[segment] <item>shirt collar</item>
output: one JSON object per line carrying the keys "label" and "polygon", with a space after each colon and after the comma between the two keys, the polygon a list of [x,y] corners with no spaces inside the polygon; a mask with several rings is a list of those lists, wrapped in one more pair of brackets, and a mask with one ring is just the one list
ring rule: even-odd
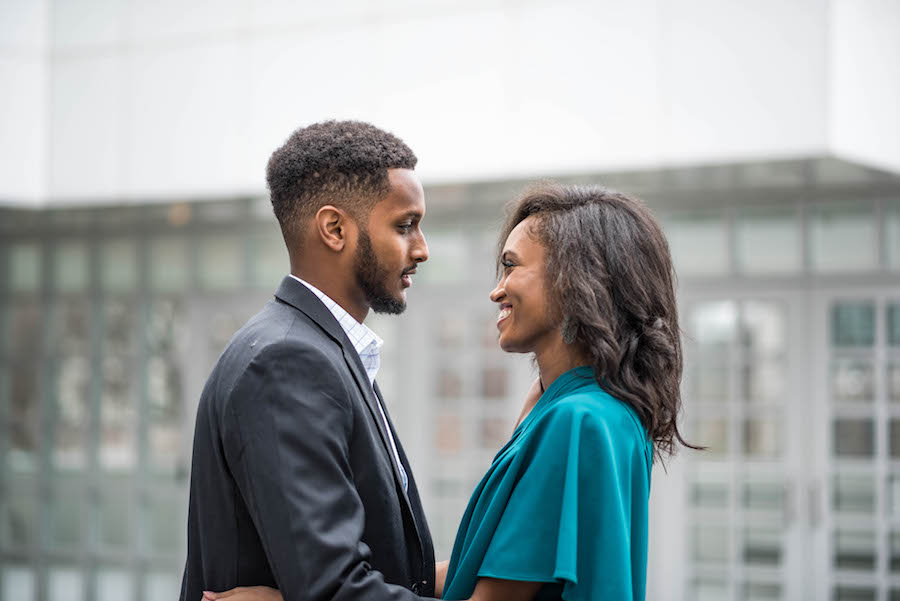
{"label": "shirt collar", "polygon": [[[316,295],[331,312],[349,338],[359,356],[363,358],[370,357],[379,358],[381,349],[383,345],[383,340],[364,324],[359,322],[342,307],[323,292],[308,282],[292,274],[288,274],[292,278],[306,286],[312,293]],[[371,381],[375,376],[370,367],[371,363],[363,361]],[[373,372],[377,372],[377,365]]]}

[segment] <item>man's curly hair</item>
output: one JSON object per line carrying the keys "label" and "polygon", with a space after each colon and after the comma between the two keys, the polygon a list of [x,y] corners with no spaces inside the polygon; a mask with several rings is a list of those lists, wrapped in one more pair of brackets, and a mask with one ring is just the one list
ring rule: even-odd
{"label": "man's curly hair", "polygon": [[393,168],[414,169],[418,160],[410,148],[399,138],[368,123],[357,121],[340,121],[330,120],[296,129],[282,146],[273,152],[267,164],[267,182],[275,215],[279,222],[286,241],[294,240],[300,242],[300,223],[315,214],[322,205],[329,204],[348,210],[355,219],[368,214],[371,207],[386,196],[390,189],[388,170]]}

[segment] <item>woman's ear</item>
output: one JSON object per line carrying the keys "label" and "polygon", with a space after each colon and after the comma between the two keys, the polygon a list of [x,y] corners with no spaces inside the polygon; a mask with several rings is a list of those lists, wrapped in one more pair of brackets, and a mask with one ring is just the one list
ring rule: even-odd
{"label": "woman's ear", "polygon": [[348,242],[349,227],[351,226],[351,220],[346,212],[332,205],[323,205],[317,212],[314,218],[314,229],[316,234],[328,248],[336,252],[340,252],[347,246]]}

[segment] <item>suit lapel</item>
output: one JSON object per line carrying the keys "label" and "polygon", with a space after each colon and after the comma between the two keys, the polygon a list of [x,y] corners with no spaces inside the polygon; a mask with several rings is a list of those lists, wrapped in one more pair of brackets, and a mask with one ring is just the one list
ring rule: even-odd
{"label": "suit lapel", "polygon": [[274,296],[280,300],[291,305],[308,316],[341,346],[344,358],[354,378],[377,428],[394,474],[394,478],[407,509],[412,513],[408,496],[403,484],[403,479],[392,450],[387,430],[378,407],[379,398],[375,393],[359,356],[343,329],[329,310],[306,286],[286,275]]}

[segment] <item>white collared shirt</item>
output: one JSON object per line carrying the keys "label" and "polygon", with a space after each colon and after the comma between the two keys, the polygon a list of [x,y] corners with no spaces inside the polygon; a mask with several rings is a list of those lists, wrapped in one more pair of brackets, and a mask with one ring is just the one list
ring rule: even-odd
{"label": "white collared shirt", "polygon": [[[288,275],[305,286],[329,309],[352,343],[362,362],[374,392],[374,386],[375,378],[380,367],[383,340],[368,327],[359,322],[342,307],[320,290],[308,282],[292,274]],[[408,477],[399,457],[397,449],[386,415],[379,399],[375,394],[377,404],[387,432],[394,458],[401,474],[405,490],[408,490]]]}

